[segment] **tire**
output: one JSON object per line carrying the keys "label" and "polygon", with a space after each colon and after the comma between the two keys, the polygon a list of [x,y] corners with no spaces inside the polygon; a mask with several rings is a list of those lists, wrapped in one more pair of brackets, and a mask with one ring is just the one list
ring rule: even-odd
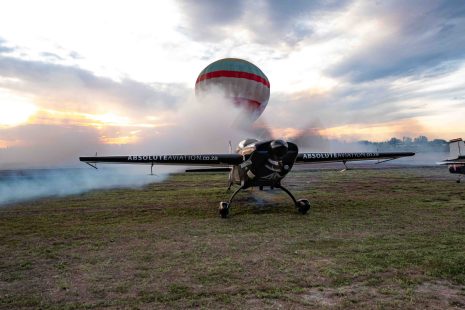
{"label": "tire", "polygon": [[298,205],[298,212],[302,214],[303,215],[307,214],[307,213],[310,209],[310,204],[308,200],[304,199],[301,199],[297,201]]}
{"label": "tire", "polygon": [[219,213],[222,219],[223,218],[227,218],[229,213],[229,204],[226,202],[220,202]]}

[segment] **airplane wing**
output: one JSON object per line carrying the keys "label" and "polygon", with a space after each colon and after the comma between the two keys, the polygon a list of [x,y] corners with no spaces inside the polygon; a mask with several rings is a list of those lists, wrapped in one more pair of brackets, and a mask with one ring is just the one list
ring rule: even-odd
{"label": "airplane wing", "polygon": [[231,165],[238,165],[243,161],[243,157],[238,154],[207,154],[189,155],[183,154],[181,155],[139,155],[117,156],[105,156],[83,157],[79,157],[80,161],[84,162],[96,168],[95,164],[99,163],[114,164],[135,164],[158,165],[171,165],[194,166],[210,166],[227,167]]}
{"label": "airplane wing", "polygon": [[382,153],[376,152],[357,152],[353,153],[299,153],[296,159],[296,164],[314,163],[337,162],[359,161],[362,160],[382,160],[386,161],[395,159],[403,157],[413,156],[416,154],[412,152],[386,152]]}

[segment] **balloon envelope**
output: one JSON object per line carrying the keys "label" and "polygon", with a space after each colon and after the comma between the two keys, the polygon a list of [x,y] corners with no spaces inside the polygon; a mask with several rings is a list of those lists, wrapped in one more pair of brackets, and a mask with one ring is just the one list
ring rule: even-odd
{"label": "balloon envelope", "polygon": [[228,58],[215,61],[202,70],[197,79],[195,87],[196,97],[211,92],[216,88],[220,88],[228,98],[232,99],[235,104],[245,109],[249,112],[251,119],[257,119],[266,107],[270,96],[270,84],[268,79],[262,71],[255,65],[245,60],[233,58]]}

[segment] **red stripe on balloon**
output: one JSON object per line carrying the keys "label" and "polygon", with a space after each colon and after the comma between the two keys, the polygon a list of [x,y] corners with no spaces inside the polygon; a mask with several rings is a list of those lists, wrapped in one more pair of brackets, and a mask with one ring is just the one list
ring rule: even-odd
{"label": "red stripe on balloon", "polygon": [[205,80],[222,77],[241,78],[251,80],[262,83],[263,84],[269,88],[270,84],[267,80],[260,76],[251,73],[238,71],[218,70],[220,71],[217,71],[206,73],[198,77],[196,84],[204,80]]}

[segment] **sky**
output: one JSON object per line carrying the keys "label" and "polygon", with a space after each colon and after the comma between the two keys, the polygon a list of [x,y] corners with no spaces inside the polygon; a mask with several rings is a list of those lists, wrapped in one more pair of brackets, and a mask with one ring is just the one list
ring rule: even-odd
{"label": "sky", "polygon": [[202,69],[215,60],[227,57],[243,58],[257,65],[270,79],[271,94],[268,106],[258,121],[272,128],[277,135],[287,136],[309,126],[325,137],[347,141],[367,140],[380,141],[395,137],[426,135],[430,138],[451,139],[464,136],[463,120],[465,113],[465,4],[461,1],[279,1],[211,0],[183,1],[30,1],[14,0],[0,3],[0,168],[30,165],[50,166],[74,163],[79,155],[102,154],[109,155],[140,151],[156,154],[171,152],[211,152],[227,147],[228,139],[237,144],[241,134],[226,126],[223,103],[199,103],[194,96],[195,80]]}

